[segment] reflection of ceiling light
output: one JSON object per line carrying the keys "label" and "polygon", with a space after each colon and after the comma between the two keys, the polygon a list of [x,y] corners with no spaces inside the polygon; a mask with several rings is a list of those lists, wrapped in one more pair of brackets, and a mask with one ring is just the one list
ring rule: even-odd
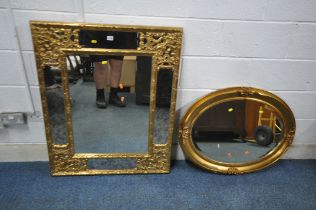
{"label": "reflection of ceiling light", "polygon": [[244,153],[245,157],[246,156],[250,155],[250,151],[246,150]]}
{"label": "reflection of ceiling light", "polygon": [[119,86],[120,89],[123,89],[124,87],[122,83],[120,83]]}
{"label": "reflection of ceiling light", "polygon": [[230,108],[226,111],[231,112],[235,111],[234,110],[234,108]]}
{"label": "reflection of ceiling light", "polygon": [[274,124],[276,128],[280,131],[282,131],[282,130],[276,123]]}

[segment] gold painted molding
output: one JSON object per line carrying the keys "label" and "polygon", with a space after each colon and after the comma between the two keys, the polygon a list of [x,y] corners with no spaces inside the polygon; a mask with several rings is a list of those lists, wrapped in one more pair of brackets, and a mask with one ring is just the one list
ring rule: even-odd
{"label": "gold painted molding", "polygon": [[[31,29],[36,61],[45,124],[46,136],[52,175],[58,176],[65,175],[84,175],[107,174],[125,174],[148,173],[168,173],[170,170],[170,166],[172,135],[174,127],[176,99],[181,49],[182,43],[182,28],[172,27],[135,26],[121,25],[92,24],[88,23],[73,23],[38,21],[30,21],[30,25]],[[150,116],[148,144],[148,153],[142,153],[138,154],[130,153],[100,154],[75,154],[72,130],[71,105],[69,92],[68,77],[66,70],[66,55],[70,54],[129,55],[148,55],[152,56],[152,73],[150,99]],[[53,143],[51,133],[46,94],[43,71],[44,65],[56,66],[62,70],[62,80],[65,99],[65,108],[67,123],[67,143],[62,145]],[[156,102],[157,76],[158,72],[167,68],[173,70],[173,77],[168,136],[165,144],[155,144],[153,138],[154,126],[154,119]],[[139,47],[134,50],[129,50],[82,48],[79,44],[79,31],[82,29],[87,30],[110,31],[139,32]],[[101,169],[88,169],[88,160],[94,158],[104,159],[119,158],[133,158],[136,163],[136,167],[132,169],[105,170]]]}
{"label": "gold painted molding", "polygon": [[[257,171],[269,166],[277,161],[287,150],[292,143],[295,132],[295,118],[289,106],[281,99],[275,95],[267,91],[250,87],[232,87],[213,92],[203,97],[193,104],[182,118],[179,133],[180,145],[186,157],[191,161],[200,167],[209,171],[213,172],[233,175],[247,173]],[[248,99],[255,100],[268,105],[274,107],[278,114],[284,122],[284,138],[280,141],[276,147],[264,156],[256,161],[243,163],[227,163],[221,162],[208,158],[195,148],[192,138],[192,128],[195,122],[204,111],[216,105],[228,100],[239,100],[241,99]]]}

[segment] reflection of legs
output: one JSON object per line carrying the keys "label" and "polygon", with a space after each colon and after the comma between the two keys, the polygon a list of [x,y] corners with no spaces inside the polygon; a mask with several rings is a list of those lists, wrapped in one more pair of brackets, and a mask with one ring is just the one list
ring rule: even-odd
{"label": "reflection of legs", "polygon": [[104,89],[105,85],[105,65],[104,65],[100,62],[95,62],[94,75],[93,74],[95,83],[97,89]]}
{"label": "reflection of legs", "polygon": [[121,77],[123,61],[122,60],[111,59],[109,62],[111,71],[110,82],[111,88],[110,92],[109,103],[119,107],[124,107],[126,106],[126,102],[123,97],[122,100],[118,97],[117,92],[118,92],[118,88]]}
{"label": "reflection of legs", "polygon": [[111,87],[116,88],[120,85],[119,84],[121,77],[123,61],[122,60],[118,60],[113,59],[109,60],[109,61],[111,72],[110,83]]}
{"label": "reflection of legs", "polygon": [[97,91],[96,95],[96,104],[98,108],[105,108],[107,107],[107,103],[106,103],[104,94],[105,82],[105,65],[104,65],[100,62],[95,62],[95,66],[93,74],[96,87]]}

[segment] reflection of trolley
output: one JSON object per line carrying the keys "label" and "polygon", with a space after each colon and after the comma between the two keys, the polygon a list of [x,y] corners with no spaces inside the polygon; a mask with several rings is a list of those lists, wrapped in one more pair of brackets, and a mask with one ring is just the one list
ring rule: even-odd
{"label": "reflection of trolley", "polygon": [[[258,122],[254,132],[256,142],[260,145],[265,146],[266,146],[272,143],[274,139],[276,140],[279,138],[282,131],[280,122],[277,118],[272,109],[271,111],[267,106],[263,107],[264,106],[260,106],[260,107],[258,115]],[[262,115],[266,112],[270,112],[270,113],[269,117],[265,117]]]}
{"label": "reflection of trolley", "polygon": [[252,142],[262,146],[266,146],[279,139],[280,139],[283,127],[279,119],[280,119],[272,108],[259,102],[248,100],[244,100],[240,101],[234,101],[226,102],[205,111],[199,118],[194,125],[192,134],[194,138],[199,139],[199,141],[208,140],[211,138],[219,139],[239,139],[245,142]]}

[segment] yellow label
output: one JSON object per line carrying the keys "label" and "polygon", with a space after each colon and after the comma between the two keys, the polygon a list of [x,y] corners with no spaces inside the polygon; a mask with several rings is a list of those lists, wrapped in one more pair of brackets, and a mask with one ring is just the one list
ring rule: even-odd
{"label": "yellow label", "polygon": [[97,40],[91,40],[91,43],[95,44],[96,42],[97,44]]}
{"label": "yellow label", "polygon": [[104,65],[105,65],[109,62],[105,61],[100,62]]}

